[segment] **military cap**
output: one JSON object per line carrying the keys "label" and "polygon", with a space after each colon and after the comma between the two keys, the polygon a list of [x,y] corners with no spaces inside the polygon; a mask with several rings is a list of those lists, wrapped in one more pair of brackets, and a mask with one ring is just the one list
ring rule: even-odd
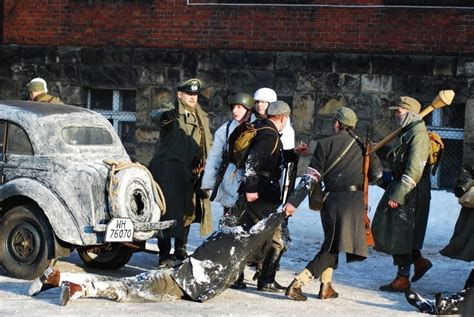
{"label": "military cap", "polygon": [[402,108],[417,114],[419,114],[421,109],[421,104],[415,99],[411,97],[407,96],[401,96],[396,106],[389,107],[390,110],[396,110]]}
{"label": "military cap", "polygon": [[41,78],[35,78],[31,80],[26,86],[27,87],[29,92],[36,92],[43,91],[47,92],[46,82]]}
{"label": "military cap", "polygon": [[355,127],[357,120],[358,120],[356,115],[354,111],[347,107],[342,107],[338,109],[337,110],[335,114],[335,119],[346,126],[351,127]]}
{"label": "military cap", "polygon": [[291,113],[291,109],[289,105],[285,102],[280,100],[279,100],[272,102],[268,107],[267,111],[267,115],[271,116],[284,115],[285,115],[289,116]]}
{"label": "military cap", "polygon": [[193,78],[178,84],[177,86],[177,90],[180,91],[190,94],[198,94],[200,91],[202,86],[202,82],[198,79],[197,78]]}

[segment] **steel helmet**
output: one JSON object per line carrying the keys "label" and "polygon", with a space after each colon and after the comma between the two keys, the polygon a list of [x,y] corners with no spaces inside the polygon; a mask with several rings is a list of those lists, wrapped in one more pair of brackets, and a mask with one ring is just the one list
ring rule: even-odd
{"label": "steel helmet", "polygon": [[43,91],[46,93],[48,92],[47,85],[46,81],[42,78],[38,77],[33,79],[27,84],[28,89],[32,91]]}
{"label": "steel helmet", "polygon": [[275,102],[277,100],[277,96],[276,92],[272,89],[268,88],[261,88],[257,90],[256,89],[254,96],[254,100],[260,100],[265,101],[269,103]]}
{"label": "steel helmet", "polygon": [[233,105],[238,104],[243,105],[246,109],[251,110],[253,107],[255,103],[255,102],[251,95],[246,93],[242,93],[240,92],[235,94],[233,94],[235,95],[231,98],[229,103],[231,107],[231,110]]}

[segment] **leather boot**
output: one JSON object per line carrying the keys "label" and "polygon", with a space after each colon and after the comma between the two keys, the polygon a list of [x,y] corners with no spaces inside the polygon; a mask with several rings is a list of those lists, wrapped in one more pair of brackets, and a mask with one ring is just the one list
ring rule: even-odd
{"label": "leather boot", "polygon": [[415,282],[422,278],[427,271],[432,267],[432,262],[427,259],[421,256],[413,260],[414,268],[414,274],[412,278],[411,279],[412,282]]}
{"label": "leather boot", "polygon": [[390,284],[384,285],[379,288],[381,291],[394,292],[405,292],[409,290],[410,290],[410,283],[408,277],[402,276],[397,276]]}
{"label": "leather boot", "polygon": [[237,280],[229,286],[231,287],[229,288],[236,289],[245,289],[247,286],[245,282],[244,281],[244,273],[242,272],[239,276]]}
{"label": "leather boot", "polygon": [[306,301],[307,297],[302,293],[302,288],[303,284],[298,279],[294,279],[291,284],[290,284],[286,290],[285,295],[290,298],[297,301]]}
{"label": "leather boot", "polygon": [[329,283],[321,283],[320,288],[319,295],[318,293],[318,298],[322,299],[337,298],[339,294],[332,288],[331,282],[327,282]]}
{"label": "leather boot", "polygon": [[60,272],[56,268],[48,267],[39,277],[34,280],[30,287],[28,291],[28,296],[34,296],[44,291],[52,288],[59,287],[60,279]]}
{"label": "leather boot", "polygon": [[60,305],[62,306],[66,306],[70,299],[76,299],[82,296],[83,290],[82,286],[68,281],[67,281],[63,283],[62,282],[61,288],[60,301]]}
{"label": "leather boot", "polygon": [[265,291],[275,293],[280,293],[284,292],[286,288],[281,286],[275,279],[276,272],[279,264],[280,259],[283,253],[281,250],[271,247],[268,251],[263,264],[260,276],[258,278],[257,286],[257,290],[261,291]]}
{"label": "leather boot", "polygon": [[306,301],[307,297],[302,293],[302,287],[307,284],[314,278],[310,271],[309,270],[305,268],[292,282],[288,287],[286,290],[285,295],[290,298],[297,301]]}

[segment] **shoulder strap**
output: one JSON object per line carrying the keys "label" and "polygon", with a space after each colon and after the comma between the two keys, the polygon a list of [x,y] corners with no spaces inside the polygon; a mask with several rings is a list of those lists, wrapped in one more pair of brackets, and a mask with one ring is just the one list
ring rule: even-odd
{"label": "shoulder strap", "polygon": [[233,120],[234,119],[232,119],[228,121],[226,125],[226,144],[228,143],[229,131],[230,126]]}
{"label": "shoulder strap", "polygon": [[336,159],[330,166],[321,176],[323,176],[325,175],[335,167],[345,155],[354,143],[355,143],[356,139],[354,137],[352,140],[347,146],[339,155]]}
{"label": "shoulder strap", "polygon": [[269,129],[273,131],[277,134],[277,139],[273,149],[271,153],[272,156],[273,154],[277,148],[278,146],[279,137],[279,133],[274,130],[273,128],[267,126],[263,126],[265,127],[257,128],[256,131],[257,131],[265,129]]}

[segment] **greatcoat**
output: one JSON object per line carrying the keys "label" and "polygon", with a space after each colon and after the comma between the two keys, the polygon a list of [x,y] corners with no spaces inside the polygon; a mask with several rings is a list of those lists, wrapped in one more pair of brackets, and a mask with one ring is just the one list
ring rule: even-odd
{"label": "greatcoat", "polygon": [[[195,107],[195,114],[188,111],[179,101],[177,105],[167,104],[162,108],[151,113],[151,120],[159,126],[160,134],[156,151],[149,165],[149,169],[163,191],[166,204],[166,213],[162,216],[162,220],[177,219],[177,226],[163,231],[165,237],[172,237],[183,238],[183,227],[195,222],[200,222],[200,232],[202,236],[206,236],[212,232],[212,219],[209,199],[199,195],[201,186],[199,176],[193,173],[193,166],[202,154],[204,162],[209,152],[211,137],[208,116],[197,103]],[[176,117],[171,120],[164,114],[174,108],[177,112]],[[199,127],[198,120],[201,120],[202,131]]]}
{"label": "greatcoat", "polygon": [[[413,250],[421,250],[423,245],[429,212],[430,192],[430,167],[426,164],[430,151],[430,141],[424,122],[420,120],[405,126],[395,143],[390,150],[387,156],[393,175],[393,179],[388,186],[377,207],[372,226],[375,243],[374,249],[389,254],[411,254]],[[388,203],[389,198],[399,203],[398,208],[389,208]]]}

